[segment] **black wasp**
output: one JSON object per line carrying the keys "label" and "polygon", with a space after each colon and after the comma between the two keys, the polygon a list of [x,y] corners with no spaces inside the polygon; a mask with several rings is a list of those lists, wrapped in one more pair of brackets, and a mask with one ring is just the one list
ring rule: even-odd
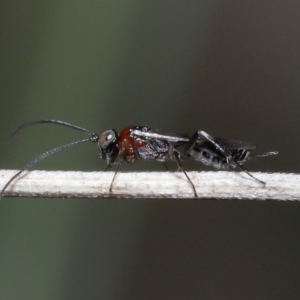
{"label": "black wasp", "polygon": [[[203,131],[197,131],[191,137],[187,137],[175,134],[165,134],[159,133],[146,126],[127,126],[118,133],[113,129],[103,132],[100,136],[84,128],[63,121],[51,120],[42,120],[24,123],[15,129],[12,134],[13,135],[23,128],[31,125],[49,123],[65,126],[84,132],[91,137],[73,142],[45,152],[28,163],[7,182],[0,193],[0,199],[9,185],[9,184],[23,172],[29,169],[35,164],[41,160],[52,154],[76,145],[87,142],[93,142],[97,144],[99,150],[100,158],[104,159],[108,165],[107,169],[115,163],[117,165],[115,173],[111,183],[109,191],[112,193],[113,183],[121,163],[124,161],[131,163],[135,162],[138,158],[164,162],[168,160],[174,160],[177,164],[178,169],[182,171],[191,185],[195,197],[197,197],[195,186],[182,166],[182,162],[190,157],[206,165],[210,165],[218,169],[227,169],[230,167],[238,167],[261,184],[266,184],[252,175],[244,165],[246,161],[253,157],[264,157],[277,154],[278,152],[269,152],[258,155],[251,155],[251,152],[257,147],[249,143],[221,138],[216,138]],[[183,149],[181,152],[178,148]]]}

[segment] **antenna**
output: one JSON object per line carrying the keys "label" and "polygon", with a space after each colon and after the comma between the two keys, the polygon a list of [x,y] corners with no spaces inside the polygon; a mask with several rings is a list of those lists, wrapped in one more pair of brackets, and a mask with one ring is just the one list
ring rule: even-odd
{"label": "antenna", "polygon": [[49,119],[50,120],[44,120],[28,122],[20,125],[12,132],[11,136],[13,136],[19,131],[25,127],[32,125],[39,124],[49,123],[56,124],[69,127],[86,133],[91,136],[89,138],[81,140],[80,140],[66,144],[45,152],[28,163],[9,180],[2,189],[0,193],[0,201],[5,191],[10,184],[25,171],[29,170],[31,167],[43,159],[55,153],[79,144],[87,142],[98,142],[99,138],[100,137],[96,134],[84,128],[65,122],[62,121]]}
{"label": "antenna", "polygon": [[94,135],[94,133],[86,129],[63,121],[50,119],[48,119],[44,120],[32,121],[24,123],[19,126],[12,131],[11,136],[13,136],[19,131],[24,128],[28,126],[39,124],[44,124],[49,123],[56,124],[72,128],[77,130],[82,131],[90,135]]}

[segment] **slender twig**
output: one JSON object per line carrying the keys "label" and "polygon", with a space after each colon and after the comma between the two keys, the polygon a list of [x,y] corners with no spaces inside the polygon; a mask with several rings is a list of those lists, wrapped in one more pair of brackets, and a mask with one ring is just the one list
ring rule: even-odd
{"label": "slender twig", "polygon": [[[109,189],[114,172],[77,172],[71,171],[67,172],[57,171],[30,171],[23,174],[11,183],[5,191],[4,196],[49,197],[76,198],[160,198],[195,199],[193,190],[190,184],[182,172],[150,172],[146,173],[134,172],[125,173],[119,172],[114,181],[111,194]],[[263,173],[252,173],[258,178],[266,182],[266,185],[261,184],[251,178],[244,173],[236,172],[227,172],[223,171],[215,172],[188,172],[190,178],[194,184],[198,195],[198,199],[218,199],[259,200],[300,200],[300,175],[275,173],[271,174]],[[0,170],[0,189],[17,171],[15,170]]]}

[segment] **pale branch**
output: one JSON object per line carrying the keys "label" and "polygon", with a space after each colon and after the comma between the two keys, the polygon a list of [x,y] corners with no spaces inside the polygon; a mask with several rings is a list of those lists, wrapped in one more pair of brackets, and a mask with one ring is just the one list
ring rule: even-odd
{"label": "pale branch", "polygon": [[[70,171],[66,172],[62,171],[28,171],[23,173],[8,186],[3,196],[30,197],[84,198],[150,198],[195,199],[192,187],[182,172],[119,172],[114,181],[111,194],[109,191],[114,172],[78,172]],[[260,173],[251,173],[256,177],[265,182],[265,186],[254,180],[244,173],[240,172],[210,171],[212,172],[187,172],[190,178],[194,184],[198,195],[198,199],[274,200],[300,200],[300,175],[296,174],[272,173],[274,174]],[[15,170],[0,170],[0,190],[17,171]]]}

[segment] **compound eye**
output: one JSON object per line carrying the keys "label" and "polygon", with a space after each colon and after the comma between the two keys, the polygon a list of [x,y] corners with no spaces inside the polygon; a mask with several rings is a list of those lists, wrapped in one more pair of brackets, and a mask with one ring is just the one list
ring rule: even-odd
{"label": "compound eye", "polygon": [[99,145],[102,149],[106,149],[111,143],[115,141],[116,137],[116,135],[114,131],[112,130],[108,130],[101,134],[99,141]]}

